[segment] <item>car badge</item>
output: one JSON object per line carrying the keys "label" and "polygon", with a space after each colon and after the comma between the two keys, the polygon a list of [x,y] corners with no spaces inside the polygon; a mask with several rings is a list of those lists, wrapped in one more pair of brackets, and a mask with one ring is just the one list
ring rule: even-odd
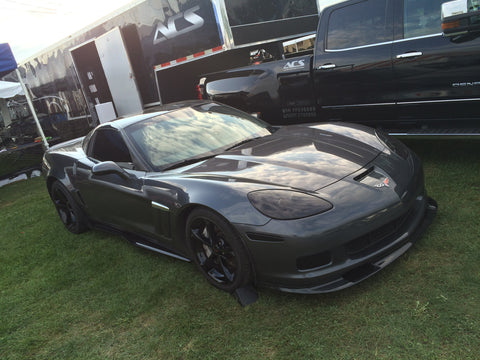
{"label": "car badge", "polygon": [[388,177],[384,179],[383,182],[380,183],[375,185],[376,188],[390,187],[389,182],[390,184],[390,180]]}

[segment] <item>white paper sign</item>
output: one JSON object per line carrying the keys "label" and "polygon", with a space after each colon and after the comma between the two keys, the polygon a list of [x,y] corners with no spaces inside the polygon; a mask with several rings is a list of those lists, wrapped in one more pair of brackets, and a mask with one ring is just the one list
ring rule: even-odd
{"label": "white paper sign", "polygon": [[468,10],[467,5],[467,0],[457,0],[448,2],[442,4],[442,19],[445,18],[452,16],[463,14],[467,13]]}

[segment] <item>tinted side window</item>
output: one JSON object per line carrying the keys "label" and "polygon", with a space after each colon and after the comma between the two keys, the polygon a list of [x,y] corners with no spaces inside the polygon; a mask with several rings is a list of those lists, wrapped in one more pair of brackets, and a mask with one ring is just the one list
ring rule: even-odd
{"label": "tinted side window", "polygon": [[334,50],[344,49],[380,43],[392,40],[391,33],[391,25],[387,20],[387,0],[372,0],[361,2],[335,10],[330,15],[327,32],[327,49]]}
{"label": "tinted side window", "polygon": [[448,0],[404,0],[404,38],[408,38],[440,33],[441,31],[441,4]]}
{"label": "tinted side window", "polygon": [[236,26],[284,19],[309,15],[313,15],[317,14],[317,6],[315,0],[260,0],[225,0],[229,22],[231,26]]}
{"label": "tinted side window", "polygon": [[127,162],[132,162],[131,156],[125,143],[121,135],[117,131],[113,130],[98,130],[95,135],[93,139],[93,145],[90,150],[90,154],[89,155],[95,159],[102,161]]}

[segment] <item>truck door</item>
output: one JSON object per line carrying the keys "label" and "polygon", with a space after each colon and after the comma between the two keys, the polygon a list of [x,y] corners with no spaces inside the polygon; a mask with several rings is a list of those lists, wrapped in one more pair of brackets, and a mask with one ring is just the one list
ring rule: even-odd
{"label": "truck door", "polygon": [[320,117],[324,120],[334,120],[338,119],[365,123],[374,125],[378,121],[391,120],[395,119],[394,108],[395,86],[394,88],[391,54],[393,38],[393,5],[391,0],[359,0],[333,6],[325,10],[321,17],[317,40],[313,71]]}
{"label": "truck door", "polygon": [[398,91],[396,99],[398,103],[399,124],[404,125],[421,127],[428,133],[438,127],[444,128],[448,127],[457,128],[469,127],[469,121],[480,118],[480,39],[479,34],[466,36],[446,37],[442,35],[441,24],[441,4],[448,0],[399,0],[395,9],[395,16],[397,23],[393,49],[394,73]]}

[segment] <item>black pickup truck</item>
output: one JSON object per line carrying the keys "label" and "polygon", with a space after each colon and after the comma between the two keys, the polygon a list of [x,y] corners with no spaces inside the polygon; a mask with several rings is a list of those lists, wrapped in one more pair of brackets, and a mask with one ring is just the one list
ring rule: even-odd
{"label": "black pickup truck", "polygon": [[[284,51],[281,60],[268,61],[269,56],[262,56],[266,60],[244,67],[203,75],[198,86],[203,97],[232,105],[252,113],[256,113],[265,120],[273,124],[340,120],[380,127],[397,134],[470,134],[480,135],[480,12],[477,0],[461,0],[446,2],[442,0],[350,0],[327,7],[321,12],[316,35],[284,43]],[[308,54],[309,43],[314,45]]]}

